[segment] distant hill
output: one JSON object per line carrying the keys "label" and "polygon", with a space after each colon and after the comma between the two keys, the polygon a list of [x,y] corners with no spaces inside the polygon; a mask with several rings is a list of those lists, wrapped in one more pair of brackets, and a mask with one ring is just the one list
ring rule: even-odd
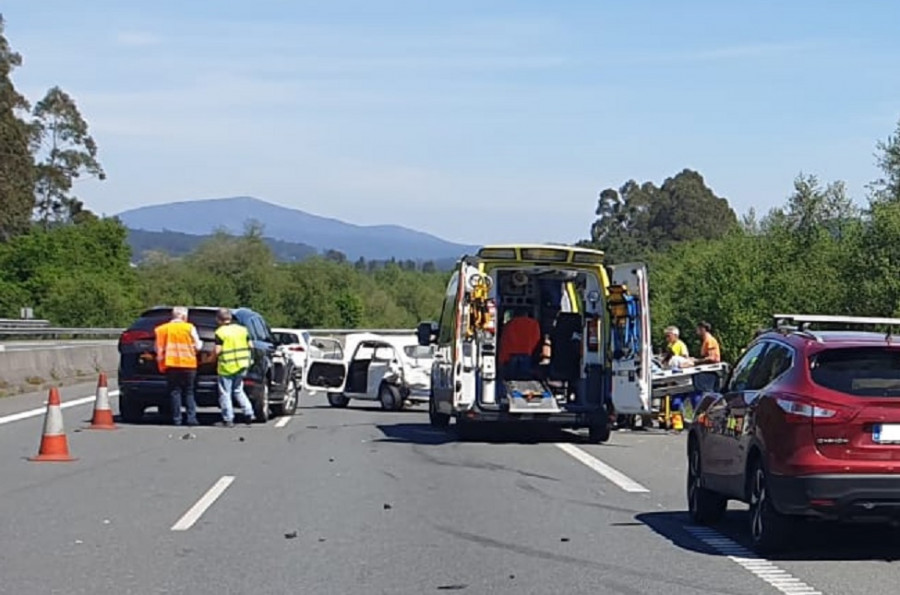
{"label": "distant hill", "polygon": [[[254,220],[263,225],[263,236],[296,245],[305,245],[321,252],[336,250],[343,253],[352,261],[362,257],[368,260],[386,260],[447,261],[473,251],[475,247],[453,243],[429,234],[394,225],[361,226],[311,214],[300,210],[281,207],[250,196],[179,202],[143,207],[123,212],[117,215],[127,227],[135,231],[160,232],[177,232],[194,236],[208,235],[221,228],[235,234],[242,234],[246,222]],[[193,240],[171,236],[172,242],[181,243]]]}
{"label": "distant hill", "polygon": [[[193,251],[203,242],[210,239],[211,235],[195,235],[169,231],[158,232],[133,229],[128,229],[128,240],[135,260],[139,261],[146,252],[162,252],[176,257],[185,255]],[[272,251],[276,259],[283,262],[299,261],[314,255],[318,252],[315,248],[304,244],[287,242],[267,237],[263,239]]]}

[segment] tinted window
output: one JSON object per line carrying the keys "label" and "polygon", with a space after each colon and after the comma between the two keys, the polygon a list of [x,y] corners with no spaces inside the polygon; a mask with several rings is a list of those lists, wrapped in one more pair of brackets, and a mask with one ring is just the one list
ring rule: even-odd
{"label": "tinted window", "polygon": [[813,382],[823,387],[851,395],[860,396],[900,396],[900,348],[873,347],[869,348],[844,348],[832,349],[813,356],[810,362],[810,369]]}
{"label": "tinted window", "polygon": [[734,368],[728,387],[728,392],[737,392],[747,390],[753,390],[748,387],[751,375],[754,371],[754,368],[759,364],[761,356],[768,344],[764,343],[758,343],[743,355]]}
{"label": "tinted window", "polygon": [[793,353],[791,349],[786,346],[775,343],[773,343],[765,353],[762,358],[752,371],[745,390],[759,390],[767,386],[789,369],[792,363]]}

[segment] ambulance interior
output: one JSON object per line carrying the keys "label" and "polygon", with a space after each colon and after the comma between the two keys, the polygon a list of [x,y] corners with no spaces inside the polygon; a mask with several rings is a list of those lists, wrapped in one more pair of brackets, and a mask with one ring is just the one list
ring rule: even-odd
{"label": "ambulance interior", "polygon": [[[595,313],[600,314],[600,284],[596,274],[582,270],[569,270],[536,268],[532,269],[496,270],[493,273],[494,284],[493,291],[497,309],[497,350],[499,355],[505,329],[517,312],[523,313],[537,321],[540,325],[542,340],[531,357],[529,369],[524,370],[517,366],[502,366],[498,360],[498,396],[503,403],[505,386],[517,381],[536,381],[549,388],[560,403],[574,403],[583,401],[579,397],[584,390],[582,374],[586,364],[601,364],[598,351],[592,353],[585,350],[586,314],[596,324]],[[545,343],[545,339],[549,339],[549,359]]]}

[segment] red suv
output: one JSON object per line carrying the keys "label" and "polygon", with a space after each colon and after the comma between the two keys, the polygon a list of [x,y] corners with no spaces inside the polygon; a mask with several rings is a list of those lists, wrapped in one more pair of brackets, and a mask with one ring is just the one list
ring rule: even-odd
{"label": "red suv", "polygon": [[[735,364],[721,394],[708,394],[699,404],[688,439],[688,469],[687,494],[691,519],[700,524],[715,524],[724,514],[728,500],[748,502],[752,545],[758,552],[770,552],[785,546],[791,535],[791,526],[797,519],[816,517],[830,520],[900,522],[900,342],[891,328],[900,328],[900,319],[856,318],[822,316],[776,315],[773,330],[758,335]],[[861,328],[865,330],[824,330],[828,328]]]}

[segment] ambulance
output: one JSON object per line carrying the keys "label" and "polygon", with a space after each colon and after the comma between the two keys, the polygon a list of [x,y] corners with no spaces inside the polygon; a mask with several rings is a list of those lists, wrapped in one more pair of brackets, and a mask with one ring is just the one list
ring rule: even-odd
{"label": "ambulance", "polygon": [[[559,245],[491,245],[459,260],[446,289],[439,321],[421,323],[417,330],[419,345],[434,347],[428,414],[432,427],[447,428],[454,419],[458,437],[466,439],[482,424],[501,422],[529,422],[576,429],[587,428],[590,442],[602,443],[610,438],[611,420],[616,415],[649,415],[651,411],[651,345],[647,269],[643,263],[605,265],[603,251]],[[530,338],[539,327],[539,342],[522,352],[522,328]]]}

